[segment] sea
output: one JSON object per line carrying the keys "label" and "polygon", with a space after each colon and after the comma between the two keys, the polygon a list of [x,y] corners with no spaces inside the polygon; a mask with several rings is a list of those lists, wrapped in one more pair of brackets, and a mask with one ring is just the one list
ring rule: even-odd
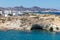
{"label": "sea", "polygon": [[7,31],[0,31],[0,40],[60,40],[60,33],[58,32],[51,32],[40,30],[27,31],[21,31],[13,30],[9,30]]}
{"label": "sea", "polygon": [[[10,30],[6,31],[0,30],[0,40],[60,40],[60,32],[51,32],[42,30],[38,30],[26,31],[22,31],[14,30]],[[60,13],[53,13],[56,14],[60,15]]]}
{"label": "sea", "polygon": [[60,12],[34,12],[32,13],[43,14],[51,14],[60,15]]}

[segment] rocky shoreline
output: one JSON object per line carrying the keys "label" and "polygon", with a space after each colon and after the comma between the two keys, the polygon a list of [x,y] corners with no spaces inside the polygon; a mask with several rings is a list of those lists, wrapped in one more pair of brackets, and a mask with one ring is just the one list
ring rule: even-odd
{"label": "rocky shoreline", "polygon": [[4,17],[0,17],[0,30],[13,30],[11,29],[16,30],[30,30],[28,31],[33,30],[37,30],[37,29],[51,31],[60,32],[60,16],[55,15],[51,14],[36,14],[32,13],[28,13],[20,16],[12,16]]}

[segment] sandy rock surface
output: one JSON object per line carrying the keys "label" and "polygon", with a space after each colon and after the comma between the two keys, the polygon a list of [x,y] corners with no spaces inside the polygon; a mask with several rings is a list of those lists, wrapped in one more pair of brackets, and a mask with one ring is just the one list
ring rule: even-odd
{"label": "sandy rock surface", "polygon": [[[39,26],[46,30],[50,30],[50,27],[54,28],[53,29],[53,31],[60,31],[60,16],[58,15],[46,14],[36,14],[28,13],[30,14],[26,14],[21,16],[17,16],[5,17],[0,17],[0,29],[3,30],[8,30],[12,29],[17,30],[31,30],[33,24],[34,25],[36,24],[41,25]],[[58,28],[58,29],[57,30],[57,28]]]}

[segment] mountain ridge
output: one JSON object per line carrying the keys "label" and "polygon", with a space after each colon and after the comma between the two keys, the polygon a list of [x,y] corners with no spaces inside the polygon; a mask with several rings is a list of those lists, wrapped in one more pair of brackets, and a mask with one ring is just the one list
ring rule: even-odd
{"label": "mountain ridge", "polygon": [[0,10],[3,10],[1,11],[6,10],[11,10],[22,11],[27,11],[25,10],[32,11],[39,11],[37,12],[46,11],[60,11],[60,10],[56,9],[47,8],[43,8],[36,6],[31,7],[29,8],[21,6],[17,6],[13,7],[9,7],[3,8],[5,7],[0,7]]}

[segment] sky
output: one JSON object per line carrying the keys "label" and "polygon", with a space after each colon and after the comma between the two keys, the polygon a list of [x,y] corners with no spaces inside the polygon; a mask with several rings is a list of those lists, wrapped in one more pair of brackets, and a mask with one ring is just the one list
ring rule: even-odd
{"label": "sky", "polygon": [[0,0],[0,7],[10,7],[19,6],[30,7],[37,6],[43,8],[51,8],[60,9],[60,0]]}

